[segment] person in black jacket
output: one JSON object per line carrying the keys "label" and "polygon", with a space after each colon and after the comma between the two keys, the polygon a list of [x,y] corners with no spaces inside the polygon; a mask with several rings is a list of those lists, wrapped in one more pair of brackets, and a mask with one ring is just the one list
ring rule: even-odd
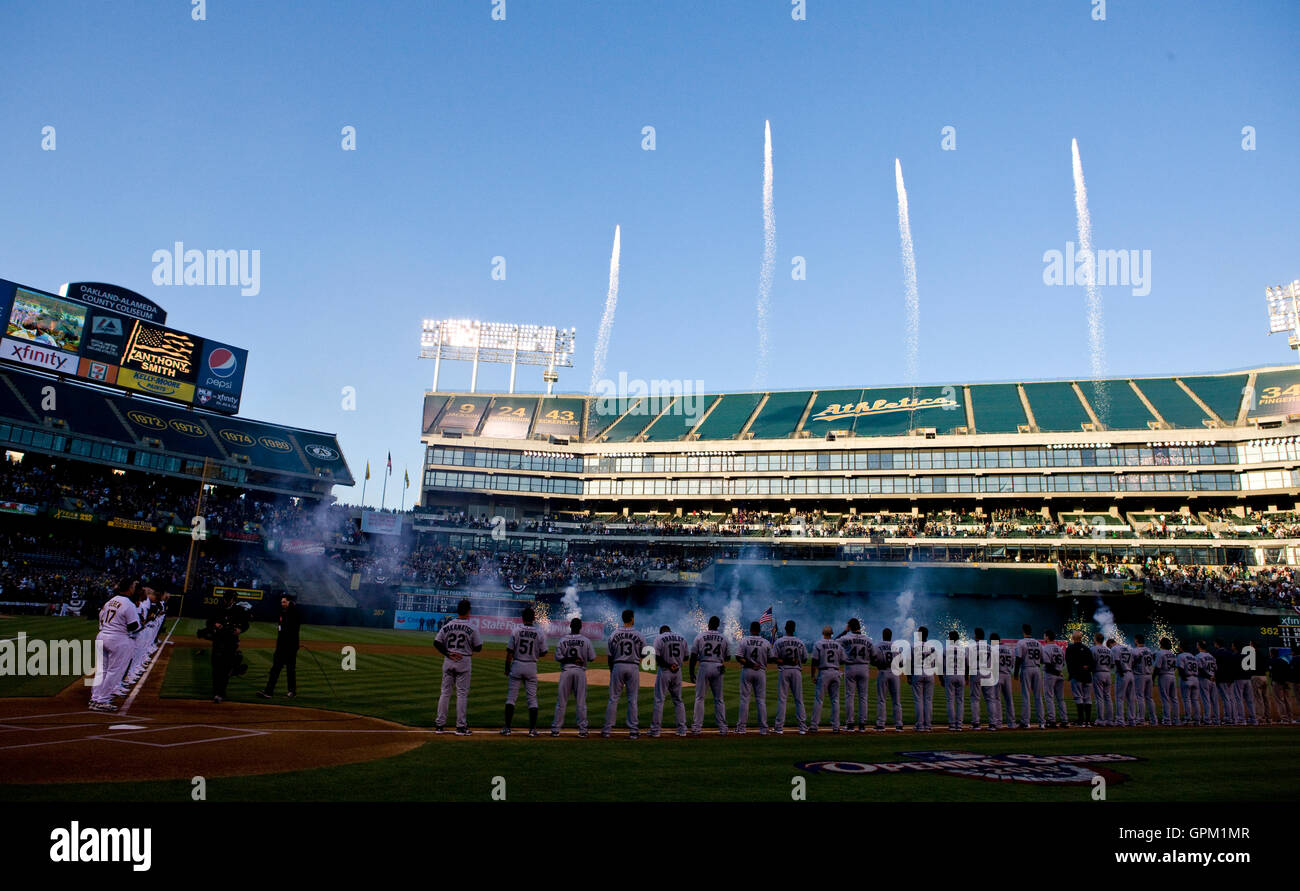
{"label": "person in black jacket", "polygon": [[1095,666],[1091,650],[1082,641],[1082,631],[1074,631],[1071,636],[1071,644],[1065,649],[1066,664],[1069,675],[1072,693],[1076,706],[1077,718],[1076,723],[1081,726],[1092,727],[1092,673]]}
{"label": "person in black jacket", "polygon": [[213,702],[220,703],[226,698],[229,679],[233,676],[241,676],[247,671],[247,663],[243,661],[239,648],[240,635],[249,629],[249,605],[238,601],[231,593],[209,618],[207,624],[197,632],[199,637],[212,641],[211,662],[213,693]]}
{"label": "person in black jacket", "polygon": [[298,608],[292,596],[286,595],[281,597],[281,611],[279,619],[277,637],[272,664],[265,689],[256,694],[261,698],[271,698],[281,670],[285,669],[287,676],[287,695],[290,699],[296,696],[296,656],[300,646],[300,628],[301,622]]}

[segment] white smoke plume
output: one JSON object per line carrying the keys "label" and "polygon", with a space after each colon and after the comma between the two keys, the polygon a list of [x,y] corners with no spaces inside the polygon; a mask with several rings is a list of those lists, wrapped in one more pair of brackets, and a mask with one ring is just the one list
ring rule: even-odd
{"label": "white smoke plume", "polygon": [[914,248],[911,230],[908,200],[900,160],[896,158],[895,167],[899,227],[906,299],[906,381],[910,383],[917,381],[919,370],[919,297]]}
{"label": "white smoke plume", "polygon": [[590,388],[589,392],[595,393],[599,382],[603,378],[618,300],[621,244],[620,226],[616,225],[610,263],[608,293],[597,337]]}
{"label": "white smoke plume", "polygon": [[1119,630],[1116,624],[1113,612],[1102,600],[1098,599],[1098,607],[1094,614],[1093,619],[1107,639],[1114,638],[1120,640]]}
{"label": "white smoke plume", "polygon": [[566,588],[561,601],[564,621],[568,621],[574,618],[581,618],[581,609],[578,592],[575,586],[570,585]]}
{"label": "white smoke plume", "polygon": [[1103,424],[1107,423],[1109,412],[1109,402],[1103,378],[1105,373],[1104,320],[1100,293],[1098,287],[1096,257],[1093,249],[1092,230],[1087,192],[1077,140],[1072,138],[1072,163],[1079,249],[1079,258],[1084,264],[1082,276],[1086,291],[1091,376],[1097,381],[1094,408]]}
{"label": "white smoke plume", "polygon": [[906,640],[911,638],[917,626],[917,622],[912,615],[913,605],[915,597],[914,593],[910,591],[905,591],[896,599],[896,614],[893,622],[895,639],[901,639]]}
{"label": "white smoke plume", "polygon": [[762,197],[764,230],[764,246],[760,273],[757,306],[757,322],[759,339],[754,383],[756,388],[765,385],[769,359],[769,310],[776,258],[776,231],[773,190],[774,170],[770,121],[765,121],[764,171]]}

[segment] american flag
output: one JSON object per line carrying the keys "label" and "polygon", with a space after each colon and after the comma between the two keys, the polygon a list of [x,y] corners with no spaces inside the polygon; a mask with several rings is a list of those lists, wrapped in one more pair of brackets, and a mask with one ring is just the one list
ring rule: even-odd
{"label": "american flag", "polygon": [[774,622],[773,607],[769,606],[762,614],[758,620],[760,625]]}
{"label": "american flag", "polygon": [[132,346],[144,351],[188,360],[194,350],[194,343],[189,337],[183,334],[145,326],[137,323]]}

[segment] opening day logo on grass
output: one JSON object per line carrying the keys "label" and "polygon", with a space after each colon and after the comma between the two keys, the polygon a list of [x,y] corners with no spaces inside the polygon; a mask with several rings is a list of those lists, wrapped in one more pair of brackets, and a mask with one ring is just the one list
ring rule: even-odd
{"label": "opening day logo on grass", "polygon": [[1110,753],[1049,755],[1015,754],[986,755],[961,751],[914,751],[899,753],[912,760],[889,762],[822,761],[797,763],[796,768],[809,772],[868,775],[934,772],[955,776],[997,781],[1008,781],[1058,785],[1089,785],[1096,776],[1103,776],[1108,783],[1123,782],[1128,776],[1102,768],[1093,769],[1087,765],[1114,762],[1136,762],[1144,759],[1134,756]]}

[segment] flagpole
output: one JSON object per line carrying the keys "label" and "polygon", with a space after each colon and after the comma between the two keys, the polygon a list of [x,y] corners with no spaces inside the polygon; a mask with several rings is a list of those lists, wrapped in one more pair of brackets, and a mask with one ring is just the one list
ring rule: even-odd
{"label": "flagpole", "polygon": [[361,499],[361,505],[364,510],[365,504],[365,494],[368,483],[369,475],[369,464],[367,460],[365,477],[363,481],[363,487]]}
{"label": "flagpole", "polygon": [[384,478],[384,483],[381,496],[381,511],[383,510],[386,502],[386,490],[387,480],[390,473],[386,472]]}

